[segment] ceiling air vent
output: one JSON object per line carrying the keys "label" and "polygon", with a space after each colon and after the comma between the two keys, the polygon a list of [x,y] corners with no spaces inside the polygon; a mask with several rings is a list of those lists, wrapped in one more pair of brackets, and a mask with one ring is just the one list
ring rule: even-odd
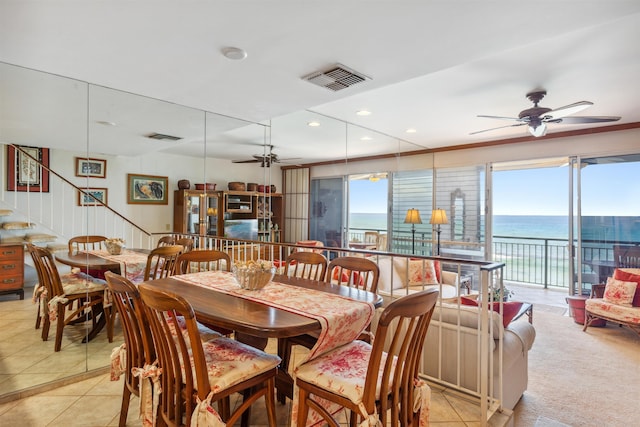
{"label": "ceiling air vent", "polygon": [[163,134],[157,133],[152,133],[146,136],[149,138],[159,140],[165,140],[176,141],[181,139],[183,138],[179,137]]}
{"label": "ceiling air vent", "polygon": [[337,64],[324,71],[317,71],[301,78],[310,82],[333,91],[338,91],[370,79],[370,78],[347,67],[341,64]]}

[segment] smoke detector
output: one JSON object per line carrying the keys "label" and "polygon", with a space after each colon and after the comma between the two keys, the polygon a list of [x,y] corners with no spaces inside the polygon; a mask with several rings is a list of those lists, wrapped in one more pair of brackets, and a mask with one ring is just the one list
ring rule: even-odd
{"label": "smoke detector", "polygon": [[336,64],[323,71],[318,71],[302,77],[302,79],[314,84],[328,89],[332,91],[337,91],[342,90],[354,85],[371,79],[369,77],[361,73],[355,71],[341,64]]}

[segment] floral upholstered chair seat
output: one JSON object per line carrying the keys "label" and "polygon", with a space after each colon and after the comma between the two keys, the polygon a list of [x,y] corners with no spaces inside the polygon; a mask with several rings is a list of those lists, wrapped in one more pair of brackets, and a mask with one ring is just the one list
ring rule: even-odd
{"label": "floral upholstered chair seat", "polygon": [[[300,366],[296,372],[296,377],[300,379],[314,384],[324,389],[347,398],[356,404],[362,403],[367,370],[371,352],[373,346],[363,341],[357,340],[329,352]],[[376,388],[376,399],[380,398],[382,368],[379,372]],[[383,353],[380,367],[384,367],[386,360],[387,354]],[[393,375],[388,381],[393,383]]]}
{"label": "floral upholstered chair seat", "polygon": [[[232,386],[276,367],[280,364],[280,358],[274,355],[270,355],[247,345],[226,337],[221,337],[204,343],[203,347],[211,389],[214,393]],[[194,366],[192,358],[190,365]],[[195,369],[192,375],[196,376]]]}

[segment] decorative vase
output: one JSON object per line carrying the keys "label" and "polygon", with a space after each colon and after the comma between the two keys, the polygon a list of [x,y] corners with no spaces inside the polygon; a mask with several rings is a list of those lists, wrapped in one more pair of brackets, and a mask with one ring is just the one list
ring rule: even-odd
{"label": "decorative vase", "polygon": [[183,190],[187,190],[190,189],[190,181],[186,179],[181,179],[183,180],[179,180],[177,184],[179,189]]}

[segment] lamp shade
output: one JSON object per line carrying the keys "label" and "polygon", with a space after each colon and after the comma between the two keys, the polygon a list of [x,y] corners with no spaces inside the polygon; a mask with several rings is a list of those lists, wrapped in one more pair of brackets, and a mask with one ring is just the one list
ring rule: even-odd
{"label": "lamp shade", "polygon": [[419,211],[416,209],[409,209],[407,212],[404,222],[404,223],[411,224],[422,224],[422,222]]}
{"label": "lamp shade", "polygon": [[448,221],[446,213],[444,209],[434,209],[432,212],[431,218],[430,220],[430,224],[448,224]]}

